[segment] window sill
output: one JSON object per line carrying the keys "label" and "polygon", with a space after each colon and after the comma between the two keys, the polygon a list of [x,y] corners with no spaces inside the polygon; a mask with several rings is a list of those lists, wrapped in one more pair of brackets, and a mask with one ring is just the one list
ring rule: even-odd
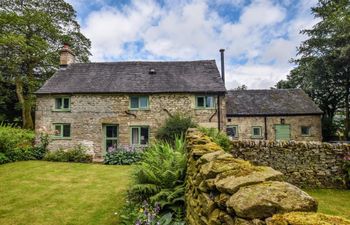
{"label": "window sill", "polygon": [[252,136],[251,139],[263,139],[263,136]]}
{"label": "window sill", "polygon": [[129,108],[129,111],[150,111],[150,108],[143,108],[145,109],[141,108],[132,108],[134,109]]}
{"label": "window sill", "polygon": [[52,112],[71,112],[71,110],[69,109],[65,110],[53,109]]}
{"label": "window sill", "polygon": [[70,137],[51,137],[52,140],[72,140],[72,138]]}
{"label": "window sill", "polygon": [[208,108],[204,107],[195,107],[196,110],[214,110],[217,108],[212,107]]}

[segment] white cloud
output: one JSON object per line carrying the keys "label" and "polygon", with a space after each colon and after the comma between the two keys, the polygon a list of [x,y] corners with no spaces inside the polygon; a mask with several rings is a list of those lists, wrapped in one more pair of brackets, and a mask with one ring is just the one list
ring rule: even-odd
{"label": "white cloud", "polygon": [[[241,7],[239,18],[231,21],[226,18],[222,18],[212,7],[213,2],[208,0],[189,0],[167,1],[161,6],[154,0],[131,0],[130,4],[119,8],[107,6],[100,0],[93,0],[94,4],[100,4],[100,8],[90,13],[83,21],[83,32],[92,42],[93,61],[131,60],[148,59],[164,59],[191,60],[212,58],[219,59],[219,48],[226,48],[227,85],[229,89],[235,86],[245,84],[250,88],[268,88],[272,86],[279,80],[284,78],[293,65],[288,63],[289,59],[295,56],[296,48],[305,37],[299,34],[300,29],[310,28],[315,22],[309,9],[316,1],[300,0],[297,4],[298,9],[296,15],[288,16],[288,9],[295,1],[254,0],[249,3],[242,0],[220,0],[214,4],[230,4],[236,8]],[[80,4],[82,0],[69,0],[75,4]],[[228,6],[226,13],[229,15],[231,10]]]}

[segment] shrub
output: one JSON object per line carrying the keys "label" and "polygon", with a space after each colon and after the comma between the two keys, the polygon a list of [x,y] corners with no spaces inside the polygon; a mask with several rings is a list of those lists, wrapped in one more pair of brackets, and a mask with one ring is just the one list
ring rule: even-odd
{"label": "shrub", "polygon": [[92,155],[87,154],[85,149],[80,145],[79,145],[75,147],[74,148],[65,150],[61,149],[55,151],[47,152],[44,157],[44,160],[50,161],[63,162],[78,162],[85,163],[92,162]]}
{"label": "shrub", "polygon": [[3,164],[10,162],[10,161],[7,156],[3,153],[0,152],[0,165]]}
{"label": "shrub", "polygon": [[185,143],[183,138],[176,138],[173,146],[165,142],[160,141],[153,144],[144,152],[143,159],[137,167],[135,178],[135,184],[131,189],[131,196],[134,196],[134,200],[138,201],[149,200],[152,204],[159,203],[163,211],[171,211],[175,212],[184,208],[184,183],[186,164]]}
{"label": "shrub", "polygon": [[188,117],[178,113],[171,117],[170,117],[166,120],[164,125],[158,129],[156,136],[157,139],[171,143],[173,143],[176,137],[184,137],[185,134],[188,128],[194,127],[198,126],[192,121],[191,117]]}
{"label": "shrub", "polygon": [[23,129],[8,125],[0,124],[0,152],[8,159],[7,162],[23,160],[28,160],[35,159],[35,155],[33,154],[33,150],[35,135],[33,131]]}
{"label": "shrub", "polygon": [[227,135],[223,132],[219,132],[218,129],[214,128],[206,128],[200,127],[199,130],[208,136],[212,138],[212,140],[220,146],[225,151],[231,151],[231,142]]}
{"label": "shrub", "polygon": [[123,147],[107,152],[107,153],[104,158],[104,162],[105,164],[114,165],[128,165],[133,164],[141,160],[142,156],[142,149],[134,148],[135,147],[128,148],[124,148]]}

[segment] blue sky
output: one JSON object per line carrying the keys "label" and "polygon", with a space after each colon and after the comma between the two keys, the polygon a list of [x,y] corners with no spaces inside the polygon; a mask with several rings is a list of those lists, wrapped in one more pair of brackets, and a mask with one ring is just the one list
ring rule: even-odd
{"label": "blue sky", "polygon": [[92,61],[160,60],[188,60],[215,59],[219,66],[219,48],[225,48],[226,72],[227,88],[233,88],[245,84],[250,89],[263,89],[272,87],[276,82],[286,77],[293,65],[289,63],[290,59],[296,55],[296,48],[306,37],[298,33],[302,29],[310,28],[317,22],[311,14],[310,8],[316,4],[316,0],[215,0],[83,0],[68,0],[75,8],[83,32],[92,42]]}

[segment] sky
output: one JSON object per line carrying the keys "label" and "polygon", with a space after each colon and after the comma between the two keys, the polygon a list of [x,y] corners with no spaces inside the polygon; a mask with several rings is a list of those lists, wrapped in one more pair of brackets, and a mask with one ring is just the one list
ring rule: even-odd
{"label": "sky", "polygon": [[145,60],[149,61],[178,60],[198,60],[215,59],[219,69],[220,67],[220,56],[219,49],[225,48],[225,62],[226,84],[227,90],[244,84],[250,89],[268,89],[276,84],[279,80],[284,79],[289,72],[294,66],[289,60],[296,57],[297,48],[306,37],[299,30],[312,28],[317,22],[311,13],[311,8],[317,4],[317,0],[67,0],[76,10],[82,33],[92,41],[92,55],[90,60],[94,62],[117,61],[132,61]]}

